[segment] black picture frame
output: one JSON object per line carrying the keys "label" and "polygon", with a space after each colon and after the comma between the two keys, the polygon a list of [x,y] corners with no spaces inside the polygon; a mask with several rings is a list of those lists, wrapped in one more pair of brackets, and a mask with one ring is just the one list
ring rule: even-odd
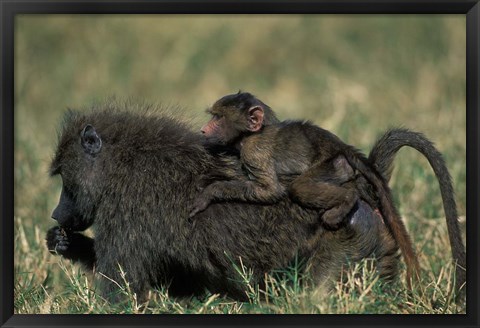
{"label": "black picture frame", "polygon": [[[159,326],[163,327],[192,325],[197,326],[326,326],[433,326],[437,327],[458,326],[470,327],[479,326],[479,309],[478,297],[480,290],[478,282],[479,268],[478,254],[479,248],[478,237],[479,165],[479,114],[480,106],[479,95],[480,5],[478,0],[425,0],[421,1],[403,0],[341,0],[337,1],[309,0],[298,1],[290,0],[257,0],[239,1],[213,0],[95,1],[0,0],[1,29],[1,66],[2,84],[0,92],[1,101],[0,168],[0,205],[2,216],[1,224],[0,321],[1,327],[35,327],[72,326],[79,327],[130,326]],[[14,20],[17,14],[141,14],[145,13],[180,14],[318,14],[466,14],[467,56],[466,60],[467,150],[467,258],[468,262],[467,315],[408,315],[404,316],[382,315],[340,315],[328,316],[294,315],[283,316],[267,315],[260,316],[252,315],[219,316],[209,315],[121,315],[14,315],[13,292],[14,279],[13,270],[14,155]]]}

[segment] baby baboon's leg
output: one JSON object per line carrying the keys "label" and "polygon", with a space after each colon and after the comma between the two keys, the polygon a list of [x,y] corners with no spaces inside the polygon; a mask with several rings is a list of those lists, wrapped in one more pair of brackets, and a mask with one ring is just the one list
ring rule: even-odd
{"label": "baby baboon's leg", "polygon": [[337,229],[342,221],[353,207],[358,199],[358,194],[355,183],[352,180],[354,176],[354,171],[347,161],[344,156],[340,155],[330,161],[317,163],[293,181],[290,186],[289,191],[293,199],[303,205],[309,207],[326,209],[322,217],[323,221],[328,228]]}

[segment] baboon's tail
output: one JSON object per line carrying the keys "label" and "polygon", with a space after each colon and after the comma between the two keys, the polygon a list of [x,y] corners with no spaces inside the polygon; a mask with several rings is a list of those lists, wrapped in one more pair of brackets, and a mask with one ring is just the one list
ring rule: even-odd
{"label": "baboon's tail", "polygon": [[371,151],[369,156],[369,160],[388,183],[391,176],[393,165],[393,161],[398,150],[404,146],[412,147],[421,153],[426,157],[434,171],[439,182],[443,203],[453,259],[456,263],[456,283],[457,291],[461,289],[466,281],[466,257],[465,248],[462,241],[458,220],[457,210],[451,178],[442,155],[436,148],[432,142],[426,138],[423,134],[405,129],[391,129],[378,139]]}

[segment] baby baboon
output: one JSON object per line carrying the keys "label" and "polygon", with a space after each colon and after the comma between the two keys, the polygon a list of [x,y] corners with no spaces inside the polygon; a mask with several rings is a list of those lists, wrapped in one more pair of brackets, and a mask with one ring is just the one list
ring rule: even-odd
{"label": "baby baboon", "polygon": [[240,93],[226,96],[216,102],[209,111],[213,118],[201,129],[209,142],[232,146],[238,149],[246,174],[240,181],[221,182],[210,185],[196,201],[190,217],[205,209],[211,201],[235,200],[250,201],[266,204],[274,203],[287,193],[287,187],[279,182],[278,175],[297,176],[289,186],[288,191],[293,199],[305,206],[326,210],[321,218],[327,228],[337,229],[341,221],[357,201],[358,195],[353,179],[355,174],[340,147],[334,148],[341,142],[334,135],[324,130],[314,131],[318,129],[307,122],[279,122],[270,107],[249,93]]}
{"label": "baby baboon", "polygon": [[[287,121],[264,124],[264,118],[269,119],[273,111],[249,93],[239,93],[225,96],[214,103],[210,111],[212,119],[201,129],[205,136],[223,144],[230,145],[239,149],[241,161],[246,173],[244,178],[235,180],[214,182],[205,188],[195,202],[190,217],[203,210],[213,201],[239,200],[267,204],[276,202],[287,193],[287,189],[278,179],[278,175],[292,175],[297,176],[288,188],[292,198],[307,207],[326,209],[321,219],[329,226],[336,228],[358,199],[358,193],[353,179],[353,169],[358,171],[375,187],[380,203],[380,209],[387,224],[398,243],[406,260],[408,281],[419,269],[417,258],[407,231],[394,205],[390,190],[384,179],[370,163],[365,156],[353,147],[344,143],[333,133],[305,121]],[[334,173],[341,167],[340,174]]]}

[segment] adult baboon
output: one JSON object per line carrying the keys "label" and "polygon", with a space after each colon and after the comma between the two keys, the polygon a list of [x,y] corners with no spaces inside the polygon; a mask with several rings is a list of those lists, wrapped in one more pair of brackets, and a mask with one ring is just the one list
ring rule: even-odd
{"label": "adult baboon", "polygon": [[[205,176],[232,176],[233,172],[242,173],[237,158],[208,153],[202,144],[199,136],[183,123],[171,118],[150,113],[136,114],[116,109],[114,105],[84,113],[71,111],[66,114],[56,153],[51,166],[52,175],[61,174],[63,185],[61,199],[52,216],[60,225],[47,232],[47,244],[49,249],[95,270],[116,281],[122,282],[118,269],[121,265],[132,290],[142,297],[152,286],[167,285],[172,296],[200,293],[207,289],[214,293],[227,293],[234,298],[245,299],[245,294],[231,262],[242,259],[243,264],[252,269],[256,281],[272,269],[285,267],[297,254],[306,258],[316,281],[320,283],[338,275],[343,265],[374,255],[378,260],[380,275],[392,278],[397,274],[397,246],[381,219],[367,203],[359,200],[357,209],[347,219],[348,225],[335,232],[325,231],[318,224],[318,212],[292,203],[287,196],[275,204],[267,206],[232,202],[214,204],[200,214],[202,218],[193,222],[186,220],[190,205],[198,193],[197,188]],[[104,280],[103,293],[109,295],[117,289],[110,280]],[[90,226],[94,229],[95,240],[78,233]]]}

